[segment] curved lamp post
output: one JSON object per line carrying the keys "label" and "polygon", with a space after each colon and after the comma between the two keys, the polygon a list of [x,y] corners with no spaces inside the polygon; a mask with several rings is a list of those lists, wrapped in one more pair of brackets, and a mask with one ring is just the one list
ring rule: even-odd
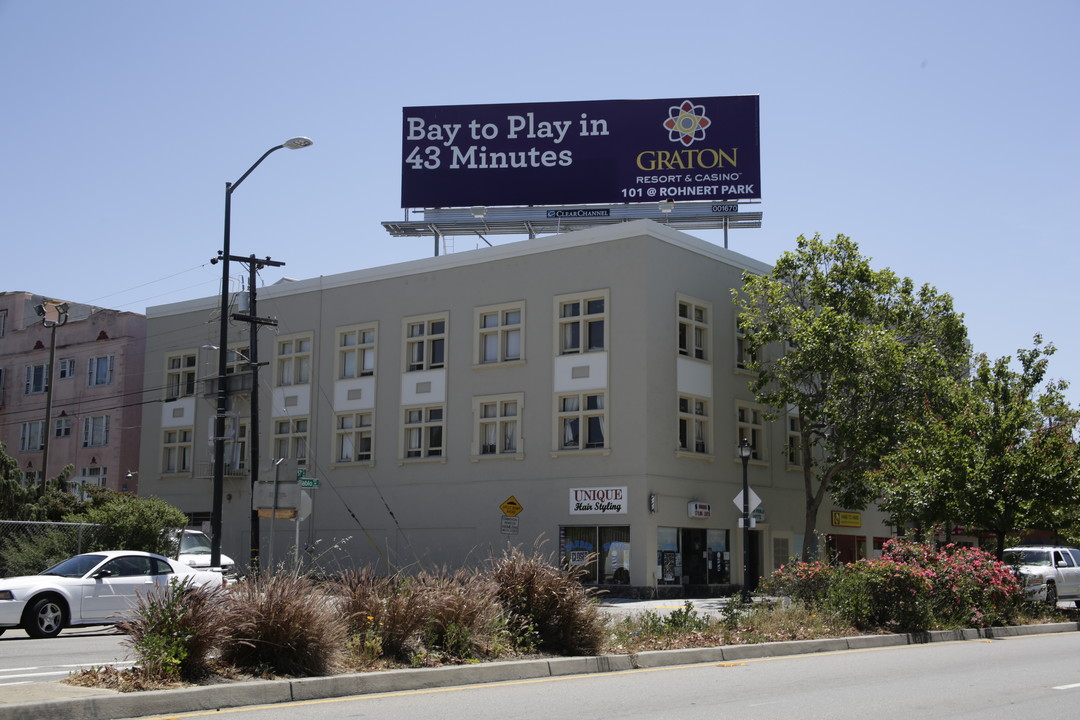
{"label": "curved lamp post", "polygon": [[748,471],[748,463],[752,453],[752,447],[746,438],[742,438],[737,448],[738,454],[742,462],[742,479],[743,489],[742,493],[743,563],[743,582],[741,598],[743,603],[747,604],[751,602],[750,582],[750,523]]}
{"label": "curved lamp post", "polygon": [[228,363],[229,274],[231,209],[231,196],[238,186],[272,153],[283,148],[290,149],[300,149],[312,145],[313,141],[305,137],[294,137],[268,150],[234,183],[226,182],[224,224],[223,249],[215,260],[222,263],[222,275],[219,342],[218,347],[217,411],[215,418],[214,445],[213,500],[211,519],[211,566],[220,566],[225,444],[225,422],[228,409],[227,367]]}

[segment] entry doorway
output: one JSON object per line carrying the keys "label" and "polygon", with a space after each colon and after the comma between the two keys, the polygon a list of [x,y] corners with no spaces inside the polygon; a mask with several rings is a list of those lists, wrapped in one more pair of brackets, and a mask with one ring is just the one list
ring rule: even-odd
{"label": "entry doorway", "polygon": [[682,528],[680,542],[682,553],[682,572],[684,585],[705,585],[708,581],[707,534],[705,529],[691,528]]}

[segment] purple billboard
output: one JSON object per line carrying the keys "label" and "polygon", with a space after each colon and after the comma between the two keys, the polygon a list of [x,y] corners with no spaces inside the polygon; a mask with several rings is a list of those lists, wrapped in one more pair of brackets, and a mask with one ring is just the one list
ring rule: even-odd
{"label": "purple billboard", "polygon": [[759,97],[751,96],[515,104],[413,107],[403,109],[402,208],[419,208],[518,205],[571,205],[693,200],[760,200]]}

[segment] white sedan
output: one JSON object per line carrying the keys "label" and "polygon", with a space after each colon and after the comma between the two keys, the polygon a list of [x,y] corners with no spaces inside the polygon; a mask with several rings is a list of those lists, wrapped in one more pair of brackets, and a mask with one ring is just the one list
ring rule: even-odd
{"label": "white sedan", "polygon": [[224,586],[225,580],[220,571],[196,570],[175,560],[154,554],[136,551],[102,551],[74,556],[35,576],[0,578],[0,635],[6,628],[21,627],[33,638],[55,637],[65,627],[111,624],[121,619],[134,605],[137,593],[145,593],[157,587],[167,587],[173,577],[196,585]]}

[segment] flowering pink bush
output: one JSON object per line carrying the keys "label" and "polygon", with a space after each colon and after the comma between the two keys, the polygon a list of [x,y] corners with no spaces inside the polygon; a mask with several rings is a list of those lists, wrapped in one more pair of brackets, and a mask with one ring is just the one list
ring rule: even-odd
{"label": "flowering pink bush", "polygon": [[763,583],[762,590],[769,594],[792,597],[809,605],[831,610],[861,629],[885,628],[903,631],[919,631],[937,628],[1001,625],[1010,621],[1022,604],[1022,588],[1008,567],[981,550],[950,545],[937,550],[927,545],[898,539],[886,541],[881,559],[863,559],[847,565],[831,566],[818,562],[793,564],[782,567]]}

